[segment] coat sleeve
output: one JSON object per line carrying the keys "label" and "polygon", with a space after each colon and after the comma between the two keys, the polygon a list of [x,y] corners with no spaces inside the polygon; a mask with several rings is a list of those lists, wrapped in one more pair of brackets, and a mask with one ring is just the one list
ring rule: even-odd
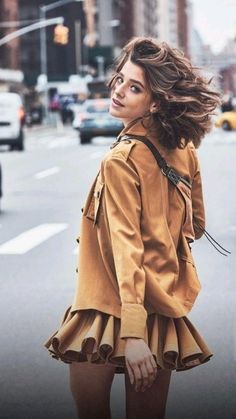
{"label": "coat sleeve", "polygon": [[195,174],[193,179],[192,190],[192,196],[193,216],[193,220],[194,224],[195,238],[198,239],[203,235],[203,231],[197,227],[197,224],[200,224],[204,229],[205,227],[205,214],[204,203],[201,177],[200,166],[196,151],[195,152],[195,165],[196,169],[195,170]]}
{"label": "coat sleeve", "polygon": [[129,161],[124,158],[114,157],[106,161],[104,169],[105,187],[105,201],[111,239],[114,260],[121,302],[121,338],[129,337],[144,338],[147,317],[147,313],[144,307],[145,281],[145,273],[142,265],[144,248],[141,236],[140,226],[141,208],[141,203],[139,177],[135,169]]}

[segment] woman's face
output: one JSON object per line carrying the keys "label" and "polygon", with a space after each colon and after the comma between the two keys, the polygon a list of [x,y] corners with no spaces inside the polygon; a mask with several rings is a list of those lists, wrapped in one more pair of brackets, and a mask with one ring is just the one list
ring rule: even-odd
{"label": "woman's face", "polygon": [[109,110],[112,116],[120,118],[125,126],[137,118],[144,116],[148,112],[150,112],[155,105],[145,79],[144,69],[128,60],[124,65],[118,74],[111,92],[111,102]]}

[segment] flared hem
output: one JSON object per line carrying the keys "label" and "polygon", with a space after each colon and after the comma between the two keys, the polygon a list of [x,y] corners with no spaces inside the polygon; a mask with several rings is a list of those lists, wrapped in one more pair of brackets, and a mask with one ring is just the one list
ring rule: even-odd
{"label": "flared hem", "polygon": [[[124,373],[126,368],[125,361],[125,340],[120,338],[120,319],[111,315],[93,309],[71,312],[71,307],[69,307],[66,312],[59,330],[45,343],[45,347],[49,350],[53,358],[60,360],[66,363],[77,362],[84,362],[88,361],[98,364],[104,364],[109,363],[116,366],[115,373]],[[149,347],[153,355],[159,369],[167,369],[179,371],[187,370],[209,361],[213,354],[200,334],[191,322],[187,317],[175,318],[170,318],[156,313],[148,315],[145,333],[145,341]]]}

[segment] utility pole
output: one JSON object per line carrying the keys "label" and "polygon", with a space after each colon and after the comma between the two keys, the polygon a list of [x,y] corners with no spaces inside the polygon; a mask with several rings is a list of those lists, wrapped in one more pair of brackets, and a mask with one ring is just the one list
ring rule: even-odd
{"label": "utility pole", "polygon": [[[44,101],[44,112],[45,120],[48,121],[48,92],[47,85],[48,81],[47,74],[47,46],[46,41],[47,43],[46,34],[46,29],[47,28],[43,27],[40,30],[40,57],[41,71],[41,75],[44,75],[45,79],[45,83],[43,91]],[[44,7],[40,7],[40,20],[43,21],[45,20],[46,12]]]}

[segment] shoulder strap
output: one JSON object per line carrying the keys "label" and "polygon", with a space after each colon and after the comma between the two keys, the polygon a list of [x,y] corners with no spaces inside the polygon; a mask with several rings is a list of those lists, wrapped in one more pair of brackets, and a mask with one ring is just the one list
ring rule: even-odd
{"label": "shoulder strap", "polygon": [[134,134],[130,135],[124,135],[120,140],[120,141],[129,139],[133,139],[138,140],[144,143],[150,150],[154,156],[163,174],[167,177],[170,182],[176,186],[180,180],[182,182],[191,189],[191,183],[189,182],[174,169],[168,165],[165,159],[163,158],[158,150],[150,140],[143,136],[133,135]]}
{"label": "shoulder strap", "polygon": [[[135,135],[125,135],[118,141],[135,139],[144,143],[150,150],[154,156],[163,174],[167,177],[170,182],[176,186],[180,180],[182,182],[191,189],[192,185],[188,181],[172,168],[168,165],[166,161],[161,155],[157,148],[153,144],[152,142],[145,137]],[[231,252],[221,246],[198,222],[194,221],[198,228],[200,228],[208,240],[215,248],[218,252],[227,257],[227,253],[231,255]],[[225,253],[224,253],[216,247],[216,245],[220,247]]]}

